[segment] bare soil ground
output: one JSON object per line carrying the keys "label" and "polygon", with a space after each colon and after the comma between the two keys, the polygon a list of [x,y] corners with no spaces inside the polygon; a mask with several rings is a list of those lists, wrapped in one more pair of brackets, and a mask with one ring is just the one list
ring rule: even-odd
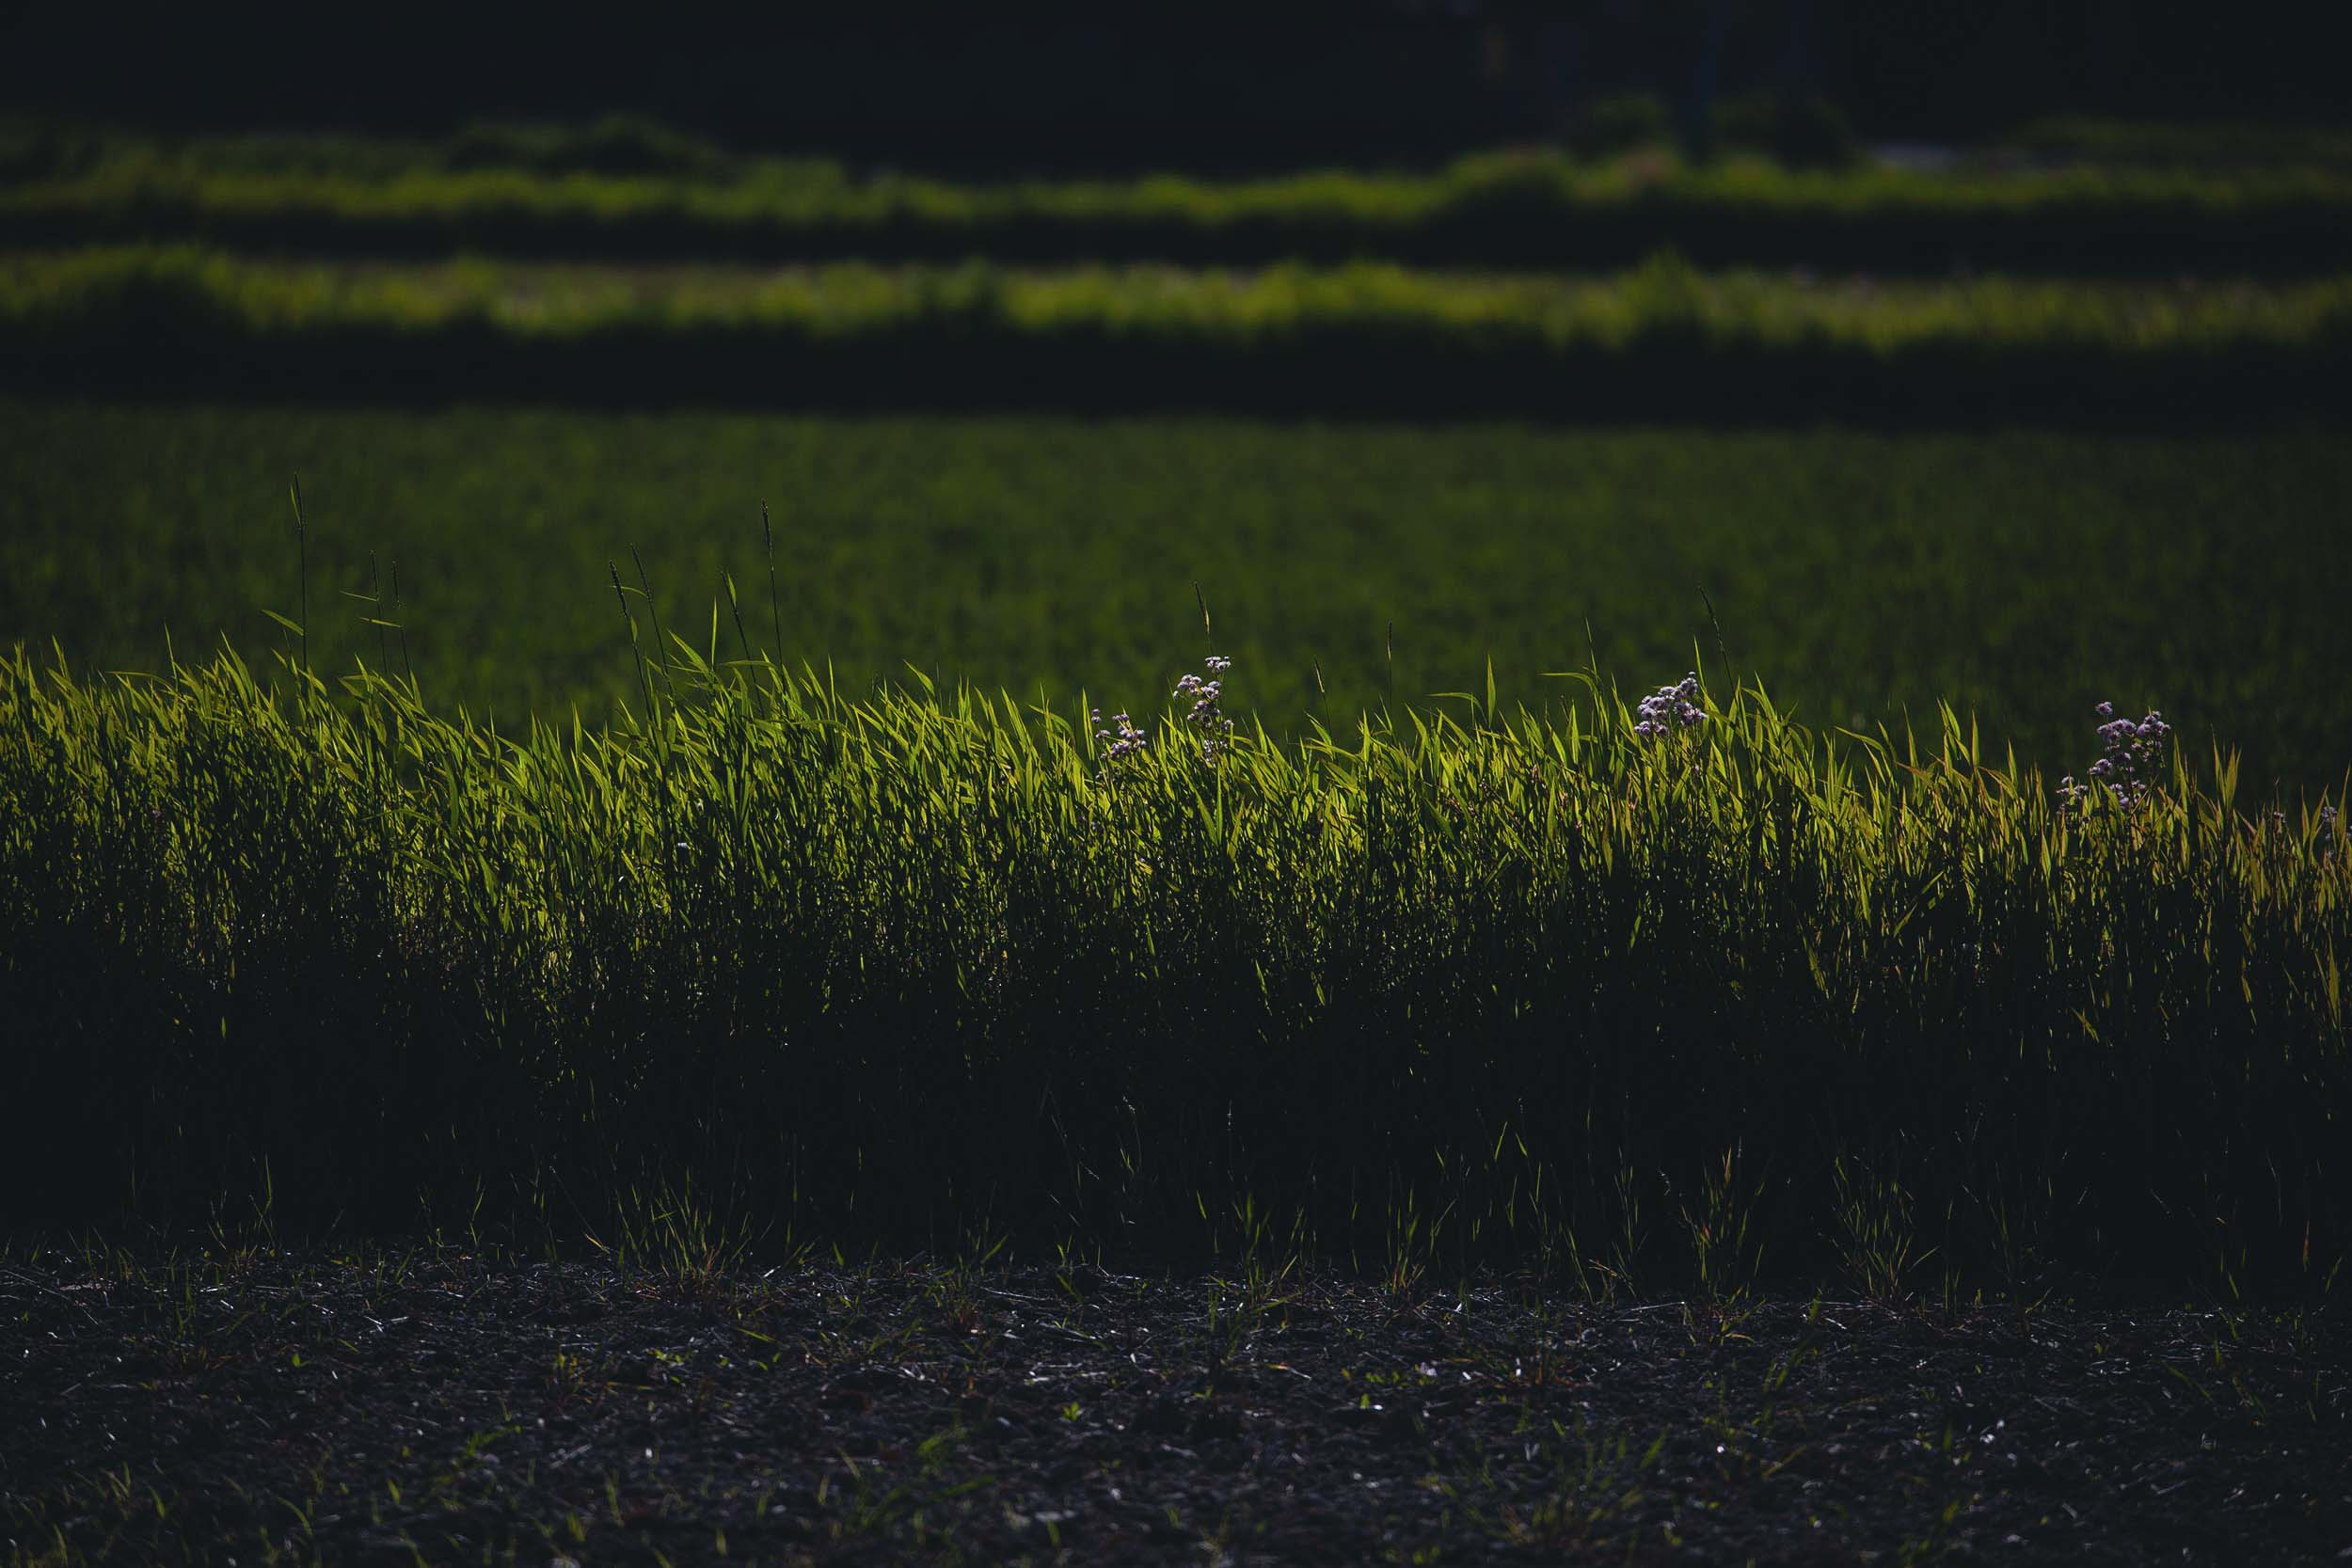
{"label": "bare soil ground", "polygon": [[1184,1277],[923,1264],[642,1274],[580,1262],[522,1263],[437,1248],[360,1258],[244,1251],[172,1265],[46,1259],[0,1264],[0,1554],[8,1563],[1143,1562],[1147,1563],[1810,1562],[2319,1563],[2352,1558],[2352,1338],[2343,1307],[2241,1314],[2101,1306],[1894,1307],[1838,1300],[1600,1304],[1501,1278],[1461,1290],[1395,1289],[1333,1276]]}

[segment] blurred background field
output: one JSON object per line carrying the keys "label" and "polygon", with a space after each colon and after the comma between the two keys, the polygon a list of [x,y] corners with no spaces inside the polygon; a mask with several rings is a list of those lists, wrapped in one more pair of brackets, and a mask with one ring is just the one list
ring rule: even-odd
{"label": "blurred background field", "polygon": [[[832,667],[848,689],[908,679],[907,668],[1066,707],[1082,688],[1104,705],[1153,710],[1203,649],[1196,583],[1214,615],[1214,650],[1235,657],[1231,705],[1283,735],[1483,688],[1490,660],[1504,701],[1542,707],[1567,692],[1545,673],[1598,663],[1638,684],[1706,660],[1711,686],[1752,674],[1813,724],[1935,728],[1934,703],[1948,700],[2053,776],[2087,761],[2093,702],[2165,708],[2196,759],[2217,740],[2247,752],[2246,784],[2313,791],[2341,783],[2352,715],[2345,529],[2352,448],[2329,432],[2226,437],[1561,429],[1534,426],[1271,425],[1244,420],[804,417],[467,408],[444,412],[0,404],[11,439],[0,452],[0,627],[62,647],[78,667],[158,669],[167,648],[199,660],[224,636],[256,657],[287,641],[264,610],[294,615],[299,588],[287,477],[299,472],[309,518],[314,663],[413,666],[429,699],[499,716],[600,720],[636,683],[606,569],[641,552],[666,628],[704,647],[731,572],[754,648]],[[387,599],[396,561],[404,635],[363,625],[372,568]],[[771,625],[760,502],[775,519],[779,625]],[[719,653],[738,656],[738,631],[720,614]]]}
{"label": "blurred background field", "polygon": [[[276,252],[367,257],[482,254],[771,261],[849,256],[1050,261],[1077,258],[1235,264],[1378,256],[1453,267],[1623,265],[1669,245],[1708,264],[1758,263],[1915,274],[1970,268],[2167,277],[2185,269],[2293,273],[2345,261],[2352,165],[2336,140],[2222,134],[2209,161],[2013,149],[1957,153],[1930,166],[1870,155],[1851,137],[1793,163],[1772,155],[1771,134],[1698,158],[1674,145],[1662,106],[1634,99],[1648,139],[1625,149],[1508,148],[1459,157],[1435,169],[1330,166],[1222,179],[1154,170],[1121,178],[959,180],[805,156],[739,156],[663,125],[626,120],[580,128],[479,125],[441,143],[291,135],[175,141],[54,126],[0,133],[0,241],[18,245],[179,240]],[[2089,147],[2104,148],[2096,124],[2076,128]]]}
{"label": "blurred background field", "polygon": [[793,267],[459,261],[294,262],[166,245],[22,253],[0,260],[0,384],[50,392],[408,404],[490,401],[601,405],[1226,413],[1306,418],[1533,419],[1733,426],[1837,421],[1872,427],[2201,429],[2305,425],[2342,414],[2352,372],[2352,284],[2342,278],[1877,278],[1694,268],[1672,251],[1613,274],[1442,272],[1372,261],[1242,269],[1132,264],[1025,268],[836,262]]}

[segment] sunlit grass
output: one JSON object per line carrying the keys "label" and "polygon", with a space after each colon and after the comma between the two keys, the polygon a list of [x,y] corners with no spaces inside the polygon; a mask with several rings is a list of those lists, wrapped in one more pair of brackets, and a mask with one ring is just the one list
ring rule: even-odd
{"label": "sunlit grass", "polygon": [[[215,1200],[269,1180],[288,1222],[378,1221],[548,1189],[606,1195],[688,1174],[807,1235],[931,1241],[987,1227],[1179,1252],[1245,1204],[1298,1216],[1327,1252],[1459,1257],[1571,1252],[1629,1270],[1668,1243],[1639,1212],[1708,1215],[1740,1197],[1739,1250],[1798,1268],[1838,1250],[1982,1261],[2015,1250],[2103,1269],[2278,1281],[2324,1275],[2346,1244],[2344,998],[2352,863],[2339,825],[2236,800],[2233,765],[2179,767],[2136,807],[2059,808],[2050,782],[2003,766],[1957,717],[1923,743],[1808,733],[1747,689],[1657,738],[1588,674],[1544,712],[1401,713],[1283,745],[1244,728],[1209,762],[1173,713],[1106,767],[1078,696],[1044,709],[928,685],[858,700],[771,663],[732,617],[637,671],[641,699],[614,729],[485,728],[369,673],[331,684],[291,671],[268,688],[229,659],[127,681],[0,667],[0,997],[24,1046],[7,1208],[17,1224]],[[659,647],[642,596],[625,593],[641,647]]]}
{"label": "sunlit grass", "polygon": [[1780,251],[1796,230],[1836,254],[1868,239],[1869,225],[1964,244],[1961,224],[1990,233],[2037,224],[2048,241],[2223,231],[2248,224],[2325,244],[2325,227],[2352,201],[2352,176],[2322,155],[2270,166],[2079,165],[2046,168],[1971,162],[1936,173],[1867,164],[1834,170],[1791,169],[1750,153],[1696,165],[1660,146],[1588,162],[1536,149],[1477,153],[1435,171],[1321,169],[1236,181],[1165,173],[1124,179],[957,182],[884,169],[857,176],[829,159],[739,158],[686,144],[644,150],[646,167],[598,169],[492,155],[485,162],[465,148],[326,138],[211,138],[175,144],[112,134],[22,144],[17,180],[0,191],[0,220],[220,238],[287,238],[350,248],[373,243],[408,249],[455,233],[531,244],[534,235],[605,232],[677,254],[754,242],[899,246],[918,251],[1151,245],[1243,257],[1305,246],[1320,254],[1396,248],[1456,261],[1624,245],[1629,238],[1743,234]]}
{"label": "sunlit grass", "polygon": [[133,247],[0,255],[0,332],[29,344],[121,323],[271,341],[302,335],[486,333],[521,341],[691,334],[762,335],[780,345],[939,335],[1306,350],[1323,341],[1445,345],[1464,356],[1619,354],[1657,345],[1749,353],[1846,353],[1870,358],[1930,351],[1975,357],[2005,352],[2161,355],[2257,348],[2339,348],[2352,324],[2352,281],[2337,277],[2291,283],[2064,281],[1992,276],[1926,281],[1699,271],[1666,254],[1626,273],[1596,276],[1424,272],[1385,262],[1236,270],[1146,265],[1021,269],[977,261],[951,267],[852,262],[778,268],[455,261],[392,264],[277,261],[180,246]]}

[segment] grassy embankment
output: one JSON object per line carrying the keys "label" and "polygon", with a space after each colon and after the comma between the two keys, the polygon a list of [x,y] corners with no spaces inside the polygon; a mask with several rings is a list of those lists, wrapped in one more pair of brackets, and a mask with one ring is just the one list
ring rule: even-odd
{"label": "grassy embankment", "polygon": [[[725,615],[711,641],[641,663],[635,713],[608,733],[445,722],[377,677],[260,689],[234,664],[118,683],[0,666],[0,990],[22,1041],[7,1220],[50,1227],[273,1196],[281,1224],[394,1227],[454,1213],[610,1212],[650,1184],[681,1182],[807,1239],[943,1245],[977,1230],[1187,1257],[1274,1219],[1327,1256],[1463,1266],[1497,1257],[1669,1278],[1869,1265],[1885,1280],[1994,1280],[2057,1263],[2123,1275],[2315,1286],[2352,1241],[2342,954],[2352,942],[2352,853],[2317,814],[2242,816],[2231,768],[2206,780],[2168,762],[2136,808],[2098,795],[2079,816],[2054,805],[2050,780],[1996,768],[1954,721],[1918,751],[1809,735],[1746,690],[1690,729],[1645,740],[1618,706],[1404,719],[1288,746],[1141,714],[1146,750],[1110,756],[1073,699],[1034,712],[969,693],[846,699],[815,675],[787,676]],[[642,646],[662,646],[630,597]]]}
{"label": "grassy embankment", "polygon": [[162,140],[135,135],[31,133],[0,149],[0,241],[16,245],[153,238],[358,256],[437,255],[462,248],[511,255],[799,259],[853,256],[1055,261],[1074,257],[1234,262],[1380,256],[1428,265],[1608,267],[1671,245],[1708,263],[1766,262],[1911,273],[1965,266],[2167,275],[2184,267],[2233,273],[2344,265],[2352,256],[2352,175],[2324,142],[2235,166],[2137,158],[2047,166],[1979,159],[1939,172],[1858,163],[1836,169],[1791,169],[1749,153],[1694,166],[1657,146],[1588,161],[1540,150],[1470,156],[1437,172],[1325,170],[1243,181],[1165,174],[1127,179],[966,183],[883,170],[859,176],[825,158],[741,157],[670,134],[596,145],[592,136],[474,135],[435,144],[310,136]]}
{"label": "grassy embankment", "polygon": [[2352,284],[2337,277],[2274,285],[2033,281],[1999,277],[1894,284],[1697,271],[1668,256],[1620,276],[1587,277],[1432,274],[1384,263],[1202,272],[1162,266],[1025,271],[976,262],[949,269],[851,263],[775,271],[456,262],[397,266],[278,262],[183,248],[16,253],[0,261],[0,375],[49,390],[79,385],[349,399],[500,397],[655,404],[760,401],[834,406],[1206,406],[1321,413],[1517,414],[1778,422],[1834,415],[1872,422],[2165,424],[2337,415],[2352,353]]}

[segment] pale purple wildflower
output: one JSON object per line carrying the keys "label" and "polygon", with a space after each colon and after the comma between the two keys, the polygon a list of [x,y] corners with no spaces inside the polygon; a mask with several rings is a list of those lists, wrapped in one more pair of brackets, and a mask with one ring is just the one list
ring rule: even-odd
{"label": "pale purple wildflower", "polygon": [[1639,703],[1634,733],[1647,740],[1698,726],[1708,719],[1700,704],[1701,690],[1698,675],[1693,671],[1678,684],[1663,686]]}
{"label": "pale purple wildflower", "polygon": [[[1190,699],[1191,705],[1182,721],[1196,734],[1203,763],[1215,765],[1231,747],[1234,722],[1220,711],[1221,680],[1188,673],[1181,677],[1171,695],[1175,699]],[[1231,668],[1231,657],[1211,655],[1203,663],[1211,676],[1218,676]]]}
{"label": "pale purple wildflower", "polygon": [[1113,769],[1127,759],[1140,754],[1148,749],[1148,738],[1145,733],[1134,724],[1130,715],[1124,712],[1114,713],[1109,727],[1103,727],[1103,716],[1098,708],[1090,710],[1091,719],[1096,725],[1095,736],[1104,747],[1099,780],[1106,784],[1113,775]]}
{"label": "pale purple wildflower", "polygon": [[[2093,712],[2104,721],[2097,729],[2104,752],[2089,769],[2089,779],[2105,787],[2119,805],[2131,809],[2140,804],[2154,786],[2164,749],[2173,730],[2157,710],[2150,710],[2140,721],[2115,717],[2112,702],[2100,702]],[[2092,784],[2078,784],[2072,775],[2061,778],[2057,793],[2062,809],[2079,809],[2087,801]]]}

